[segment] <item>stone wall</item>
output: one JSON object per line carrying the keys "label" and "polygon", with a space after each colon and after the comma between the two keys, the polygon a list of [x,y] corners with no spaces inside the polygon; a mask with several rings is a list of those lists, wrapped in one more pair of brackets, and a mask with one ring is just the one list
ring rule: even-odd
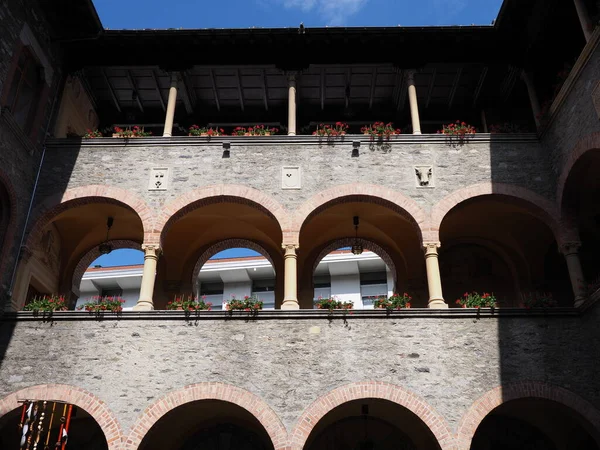
{"label": "stone wall", "polygon": [[[600,353],[600,343],[596,326],[600,312],[597,308],[581,316],[569,314],[523,314],[519,317],[497,317],[484,313],[481,317],[456,314],[451,318],[429,311],[420,315],[395,314],[391,316],[357,312],[345,321],[339,316],[330,321],[325,314],[306,313],[301,320],[279,313],[280,318],[245,320],[227,319],[225,313],[214,312],[196,321],[177,320],[172,313],[167,320],[158,313],[133,320],[135,313],[124,313],[123,319],[34,321],[3,321],[0,326],[0,398],[28,386],[55,383],[77,387],[96,395],[115,415],[126,434],[147,407],[169,393],[195,383],[218,382],[242,388],[266,402],[289,431],[313,401],[339,387],[351,383],[370,381],[390,383],[414,394],[442,416],[455,433],[462,418],[477,399],[499,386],[532,381],[563,387],[600,409],[600,381],[593,375]],[[81,313],[69,313],[71,318],[81,317]]]}

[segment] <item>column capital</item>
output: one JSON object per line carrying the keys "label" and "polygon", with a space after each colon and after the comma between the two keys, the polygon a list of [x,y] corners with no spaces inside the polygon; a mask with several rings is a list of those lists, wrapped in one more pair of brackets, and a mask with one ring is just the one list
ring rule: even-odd
{"label": "column capital", "polygon": [[161,254],[162,250],[159,244],[144,244],[141,246],[146,256],[150,256],[153,255],[158,256]]}
{"label": "column capital", "polygon": [[417,70],[415,69],[407,69],[405,72],[407,80],[410,82],[414,82],[414,77],[417,72]]}
{"label": "column capital", "polygon": [[424,242],[423,245],[424,250],[426,255],[431,254],[437,254],[438,249],[442,246],[440,242]]}
{"label": "column capital", "polygon": [[575,241],[571,241],[573,242],[565,242],[560,245],[560,252],[565,256],[571,255],[573,254],[577,254],[581,246],[581,242]]}
{"label": "column capital", "polygon": [[285,250],[285,254],[286,256],[291,255],[296,255],[296,251],[299,247],[299,245],[293,244],[282,244],[282,248]]}

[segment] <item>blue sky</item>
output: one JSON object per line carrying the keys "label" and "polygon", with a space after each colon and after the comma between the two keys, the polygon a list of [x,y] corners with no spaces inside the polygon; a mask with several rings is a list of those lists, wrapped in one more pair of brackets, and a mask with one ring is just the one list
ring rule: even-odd
{"label": "blue sky", "polygon": [[[110,254],[101,256],[94,261],[90,266],[100,265],[103,267],[107,267],[127,265],[143,264],[143,254],[141,251],[128,249],[121,249],[111,252]],[[256,252],[248,249],[230,249],[221,252],[213,256],[211,259],[252,256],[260,255]]]}
{"label": "blue sky", "polygon": [[153,28],[228,28],[251,27],[295,27],[302,21],[307,27],[336,26],[402,26],[490,24],[497,16],[502,0],[298,0],[171,0],[166,2],[162,0],[93,0],[105,28],[116,29],[130,28],[134,29]]}

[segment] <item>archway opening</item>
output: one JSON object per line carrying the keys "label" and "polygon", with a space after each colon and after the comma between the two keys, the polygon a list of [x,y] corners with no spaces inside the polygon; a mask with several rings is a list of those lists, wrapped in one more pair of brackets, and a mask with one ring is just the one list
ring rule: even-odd
{"label": "archway opening", "polygon": [[348,402],[337,407],[328,413],[316,424],[308,438],[304,448],[308,450],[325,450],[335,448],[358,450],[395,450],[399,449],[408,450],[429,450],[440,449],[438,442],[431,431],[420,418],[406,408],[390,401],[378,399],[362,399]]}
{"label": "archway opening", "polygon": [[[155,288],[155,308],[165,307],[168,300],[176,295],[197,293],[197,275],[206,261],[220,251],[232,248],[249,248],[269,257],[276,273],[283,273],[283,261],[281,257],[282,230],[277,219],[263,206],[242,198],[224,196],[203,199],[186,206],[172,216],[166,224],[161,237],[163,253],[159,262],[157,290]],[[278,302],[282,296],[276,288]]]}
{"label": "archway opening", "polygon": [[243,408],[232,403],[216,400],[203,400],[185,404],[174,409],[162,417],[148,432],[139,446],[139,450],[270,450],[274,448],[270,438],[263,426],[252,414]]}
{"label": "archway opening", "polygon": [[[68,449],[107,450],[108,446],[106,438],[100,426],[88,412],[81,408],[73,406],[71,413],[68,434]],[[65,412],[63,403],[57,403],[53,413],[53,402],[47,402],[45,411],[43,408],[43,402],[39,402],[39,409],[36,421],[29,425],[30,430],[41,422],[42,431],[39,435],[38,449],[44,449],[47,441],[48,448],[55,448],[60,433],[61,418]],[[20,444],[23,434],[23,428],[20,427],[23,411],[22,406],[12,411],[0,418],[0,449],[16,449],[21,448]],[[37,434],[33,434],[31,438],[35,441]],[[42,411],[45,417],[40,420]]]}
{"label": "archway opening", "polygon": [[[415,219],[399,206],[380,198],[362,195],[353,195],[332,200],[313,211],[304,222],[301,228],[299,240],[300,248],[298,255],[299,281],[299,299],[301,308],[312,308],[314,295],[313,276],[319,260],[330,252],[340,247],[352,246],[357,238],[363,242],[363,247],[371,250],[382,249],[389,257],[388,268],[393,271],[392,276],[396,289],[409,292],[413,297],[427,299],[426,283],[421,231]],[[355,225],[355,218],[358,218],[358,229]]]}
{"label": "archway opening", "polygon": [[[77,307],[98,297],[118,297],[124,300],[123,310],[131,310],[136,304],[139,298],[143,270],[144,254],[135,243],[121,242],[122,248],[116,248],[108,254],[98,256],[91,263],[87,262],[98,253],[97,248],[93,249],[90,256],[85,256],[78,266],[86,267],[85,272],[80,273],[76,270],[74,275],[73,284],[79,288],[79,298],[77,302]],[[113,247],[119,246],[119,241],[110,241]]]}
{"label": "archway opening", "polygon": [[81,276],[94,257],[100,255],[100,246],[108,241],[134,242],[137,246],[142,242],[144,234],[143,224],[137,213],[124,204],[110,198],[84,198],[60,205],[60,211],[50,217],[44,216],[35,228],[40,232],[33,235],[33,242],[29,242],[31,257],[21,266],[15,288],[15,297],[20,300],[22,306],[35,295],[44,294],[64,294],[73,308],[79,296],[78,281],[74,281],[74,273],[79,272]]}
{"label": "archway opening", "polygon": [[472,441],[471,450],[502,450],[506,449],[523,450],[595,450],[600,448],[594,434],[593,428],[578,413],[563,405],[546,399],[530,398],[524,398],[507,402],[496,408],[488,414],[478,427]]}
{"label": "archway opening", "polygon": [[[360,240],[359,244],[364,250],[359,254],[352,253],[352,247],[338,247],[339,243],[334,243],[335,250],[329,251],[330,246],[326,247],[321,253],[313,272],[314,303],[321,299],[332,298],[344,302],[351,302],[354,309],[373,309],[375,299],[379,297],[388,297],[393,294],[395,286],[395,267],[389,256],[374,244]],[[375,251],[370,249],[375,247]]]}
{"label": "archway opening", "polygon": [[573,295],[564,258],[558,251],[555,236],[536,207],[524,201],[507,196],[492,194],[469,199],[454,207],[444,218],[440,227],[441,246],[439,259],[444,295],[450,307],[456,307],[455,301],[467,292],[493,293],[497,299],[497,306],[520,307],[529,299],[551,294],[554,301],[563,306],[572,305]]}
{"label": "archway opening", "polygon": [[593,149],[581,156],[571,170],[565,183],[562,201],[562,216],[574,219],[578,229],[582,245],[579,251],[585,278],[594,287],[600,287],[600,262],[597,257],[600,247],[600,206],[598,199],[600,192],[600,178],[598,174],[600,170],[600,149]]}
{"label": "archway opening", "polygon": [[[222,310],[231,299],[242,299],[246,297],[253,297],[263,302],[263,309],[274,309],[277,286],[277,278],[272,258],[267,251],[258,245],[249,241],[239,240],[231,240],[222,242],[211,247],[200,257],[194,269],[193,276],[196,296],[212,304],[212,310]],[[238,245],[245,247],[236,247]]]}

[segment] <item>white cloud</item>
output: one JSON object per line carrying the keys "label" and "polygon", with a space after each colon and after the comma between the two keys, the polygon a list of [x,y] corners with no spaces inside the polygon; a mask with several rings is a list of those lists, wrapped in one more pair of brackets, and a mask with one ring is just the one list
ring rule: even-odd
{"label": "white cloud", "polygon": [[271,0],[277,3],[281,4],[285,7],[291,9],[299,9],[304,12],[314,12],[320,15],[328,25],[335,26],[339,26],[343,25],[347,18],[357,13],[369,0]]}

